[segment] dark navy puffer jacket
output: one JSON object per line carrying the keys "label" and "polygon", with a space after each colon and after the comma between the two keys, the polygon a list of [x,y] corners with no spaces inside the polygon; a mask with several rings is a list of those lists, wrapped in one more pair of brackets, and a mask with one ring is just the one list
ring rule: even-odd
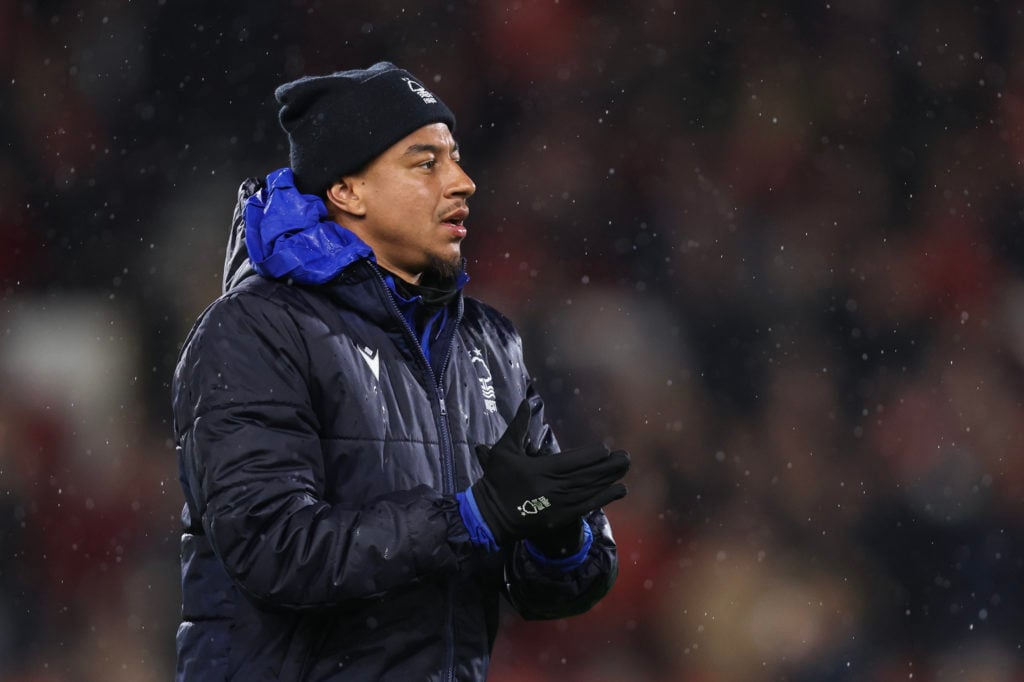
{"label": "dark navy puffer jacket", "polygon": [[[586,518],[595,538],[583,564],[567,572],[539,560],[521,544],[489,554],[471,542],[454,497],[482,474],[473,446],[495,443],[525,396],[535,404],[530,440],[537,446],[557,449],[523,362],[521,340],[508,320],[490,307],[460,295],[441,346],[448,358],[439,377],[431,371],[376,266],[359,259],[326,285],[302,286],[253,275],[243,253],[241,209],[237,211],[225,271],[225,293],[201,315],[182,349],[173,384],[174,421],[184,496],[182,551],[183,611],[177,638],[179,681],[484,680],[497,625],[499,597],[503,594],[525,618],[559,618],[587,610],[609,590],[617,570],[615,547],[605,515],[598,510]],[[240,202],[259,187],[250,180],[240,190]]]}

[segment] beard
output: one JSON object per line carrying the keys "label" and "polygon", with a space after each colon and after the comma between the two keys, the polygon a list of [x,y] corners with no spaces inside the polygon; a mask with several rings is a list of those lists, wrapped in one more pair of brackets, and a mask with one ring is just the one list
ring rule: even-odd
{"label": "beard", "polygon": [[428,255],[428,264],[424,273],[426,281],[441,282],[453,279],[463,270],[463,259],[461,255],[456,255],[446,259],[432,254]]}

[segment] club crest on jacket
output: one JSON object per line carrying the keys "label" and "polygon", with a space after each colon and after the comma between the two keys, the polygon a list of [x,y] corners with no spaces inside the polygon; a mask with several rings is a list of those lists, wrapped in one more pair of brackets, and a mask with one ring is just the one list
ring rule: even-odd
{"label": "club crest on jacket", "polygon": [[477,349],[470,349],[471,361],[477,369],[478,375],[478,381],[480,385],[486,411],[493,413],[497,412],[496,397],[495,390],[493,386],[493,379],[490,370],[484,359],[482,350]]}

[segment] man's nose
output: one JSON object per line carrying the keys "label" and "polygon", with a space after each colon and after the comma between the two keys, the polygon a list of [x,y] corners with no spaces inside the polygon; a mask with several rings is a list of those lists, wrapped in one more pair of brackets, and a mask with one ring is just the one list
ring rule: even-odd
{"label": "man's nose", "polygon": [[449,185],[447,194],[451,196],[459,196],[466,198],[475,193],[476,185],[459,164],[453,163],[454,174]]}

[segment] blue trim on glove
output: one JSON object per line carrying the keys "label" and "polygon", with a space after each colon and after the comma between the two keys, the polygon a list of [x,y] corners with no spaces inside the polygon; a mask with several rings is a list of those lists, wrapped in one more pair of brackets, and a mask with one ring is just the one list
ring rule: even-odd
{"label": "blue trim on glove", "polygon": [[474,545],[481,547],[490,552],[497,551],[499,547],[490,529],[482,517],[473,496],[471,488],[456,494],[459,505],[459,513]]}
{"label": "blue trim on glove", "polygon": [[554,559],[545,555],[526,539],[523,543],[530,556],[542,566],[556,568],[566,572],[576,569],[583,564],[593,543],[593,532],[586,520],[582,520],[584,535],[584,539],[580,550],[568,557]]}

